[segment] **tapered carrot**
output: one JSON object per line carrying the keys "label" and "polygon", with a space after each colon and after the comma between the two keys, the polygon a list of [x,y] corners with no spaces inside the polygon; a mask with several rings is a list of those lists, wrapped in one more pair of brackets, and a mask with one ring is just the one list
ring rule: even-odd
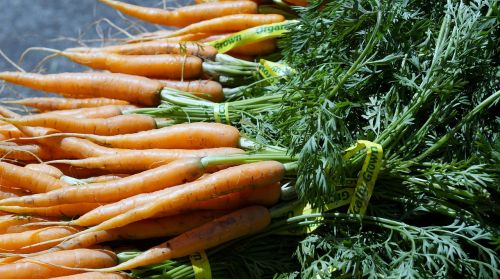
{"label": "tapered carrot", "polygon": [[5,136],[6,139],[19,138],[24,136],[24,134],[18,129],[14,126],[10,124],[7,124],[0,126],[0,134],[4,136]]}
{"label": "tapered carrot", "polygon": [[131,223],[152,217],[159,213],[178,212],[193,203],[212,199],[227,194],[253,188],[263,187],[280,181],[283,177],[285,169],[284,165],[275,161],[261,161],[263,162],[251,163],[229,168],[210,175],[205,178],[186,184],[172,187],[170,191],[158,195],[157,199],[150,203],[134,209],[105,221],[95,226],[73,235],[71,237],[76,237],[85,233],[122,227]]}
{"label": "tapered carrot", "polygon": [[34,279],[51,278],[59,276],[70,275],[84,272],[71,269],[64,268],[64,266],[72,268],[101,268],[113,266],[117,263],[117,259],[115,255],[109,251],[85,249],[77,249],[73,250],[57,251],[19,260],[10,264],[0,265],[0,278],[5,279],[34,278]]}
{"label": "tapered carrot", "polygon": [[86,272],[84,273],[71,275],[58,277],[50,277],[53,279],[125,279],[130,277],[125,274],[121,273],[115,273],[95,272]]}
{"label": "tapered carrot", "polygon": [[0,162],[0,185],[7,185],[11,187],[15,187],[25,189],[33,193],[43,193],[64,187],[69,186],[66,183],[49,175],[31,170],[21,167],[3,162]]}
{"label": "tapered carrot", "polygon": [[1,210],[6,212],[18,214],[38,216],[45,217],[71,217],[80,216],[85,214],[103,205],[102,203],[88,202],[79,203],[65,204],[43,207],[32,207],[10,206],[0,206]]}
{"label": "tapered carrot", "polygon": [[84,182],[87,183],[96,183],[112,181],[114,180],[121,179],[121,178],[129,176],[128,174],[113,174],[109,175],[104,175],[86,178],[81,180]]}
{"label": "tapered carrot", "polygon": [[77,96],[98,97],[103,97],[124,100],[135,104],[139,104],[149,106],[157,106],[160,102],[160,97],[159,93],[163,87],[160,82],[142,77],[112,73],[72,73],[50,74],[46,75],[33,73],[11,72],[0,72],[0,79],[13,83],[34,89],[61,94],[65,96],[73,97]]}
{"label": "tapered carrot", "polygon": [[262,25],[281,22],[285,20],[284,16],[276,14],[235,14],[233,15],[229,15],[207,20],[192,24],[169,34],[164,37],[172,37],[185,34],[192,33],[228,33],[241,31],[250,28]]}
{"label": "tapered carrot", "polygon": [[14,118],[3,118],[4,121],[14,124],[25,126],[39,126],[56,129],[62,132],[75,133],[85,133],[99,135],[113,135],[133,133],[141,131],[151,130],[156,128],[156,122],[152,117],[141,115],[120,115],[104,119],[80,119],[72,117],[58,115],[51,113],[45,114],[25,116],[13,119]]}
{"label": "tapered carrot", "polygon": [[50,227],[16,233],[2,234],[0,236],[0,251],[6,252],[17,253],[31,253],[45,250],[55,245],[50,244],[38,246],[26,249],[23,249],[23,247],[32,245],[41,242],[45,241],[59,238],[71,235],[79,231],[73,227],[65,226],[53,226],[55,227]]}
{"label": "tapered carrot", "polygon": [[53,177],[58,179],[64,175],[59,169],[50,165],[46,164],[29,164],[25,166],[25,168],[39,172],[41,172],[49,175]]}
{"label": "tapered carrot", "polygon": [[200,123],[179,124],[153,130],[140,132],[133,134],[110,136],[84,135],[71,133],[53,134],[55,135],[81,137],[103,145],[115,148],[146,149],[158,148],[167,149],[195,149],[225,147],[237,147],[240,140],[240,135],[237,129],[228,125],[217,123]]}
{"label": "tapered carrot", "polygon": [[163,87],[171,88],[190,93],[201,98],[202,98],[216,102],[220,102],[223,101],[224,97],[223,89],[221,84],[215,81],[207,80],[178,81],[176,80],[158,80],[165,86]]}
{"label": "tapered carrot", "polygon": [[195,42],[174,42],[167,40],[158,40],[156,41],[144,42],[121,45],[115,45],[98,48],[82,48],[84,47],[66,49],[65,52],[99,52],[112,53],[126,55],[147,55],[170,54],[178,54],[195,56],[206,59],[214,59],[218,51],[211,46]]}
{"label": "tapered carrot", "polygon": [[112,7],[126,14],[151,23],[177,27],[182,27],[194,23],[231,14],[250,14],[257,13],[257,5],[250,1],[239,1],[223,3],[218,3],[214,4],[210,3],[181,7],[171,11],[154,8],[149,8],[133,5],[118,1],[112,0],[99,0],[99,1]]}
{"label": "tapered carrot", "polygon": [[189,255],[196,252],[208,249],[237,238],[259,232],[269,225],[271,218],[269,212],[265,207],[257,206],[250,206],[230,213],[184,233],[166,242],[156,246],[146,251],[137,257],[113,267],[101,269],[98,270],[109,272],[125,270],[156,263],[166,260],[173,259]]}
{"label": "tapered carrot", "polygon": [[176,54],[142,55],[125,55],[101,52],[68,52],[60,52],[61,55],[75,62],[97,70],[106,70],[115,73],[120,73],[140,76],[153,78],[168,79],[193,79],[201,77],[203,72],[203,61],[199,57]]}
{"label": "tapered carrot", "polygon": [[0,156],[5,159],[10,159],[14,160],[27,162],[31,162],[39,160],[51,160],[57,158],[53,156],[53,154],[47,149],[35,144],[23,145],[8,145],[0,144]]}
{"label": "tapered carrot", "polygon": [[50,163],[60,163],[67,164],[78,167],[103,169],[117,173],[122,173],[139,172],[167,164],[175,160],[185,158],[191,158],[231,154],[244,153],[243,150],[236,148],[212,148],[208,149],[185,150],[181,149],[158,149],[136,150],[123,151],[118,154],[120,155],[108,155],[77,160],[58,160],[48,162]]}
{"label": "tapered carrot", "polygon": [[210,33],[203,33],[185,34],[172,37],[167,37],[173,31],[165,30],[160,30],[160,31],[149,33],[143,34],[136,37],[127,41],[128,44],[132,43],[143,42],[153,40],[159,38],[166,41],[173,42],[195,42],[199,40],[207,37],[214,34]]}
{"label": "tapered carrot", "polygon": [[41,225],[23,226],[26,224],[37,222],[47,222],[53,219],[47,218],[43,218],[30,216],[8,215],[5,216],[0,216],[0,234],[11,233],[16,233],[39,228],[46,227],[45,225]]}
{"label": "tapered carrot", "polygon": [[53,191],[40,195],[34,195],[0,200],[0,205],[41,206],[48,206],[72,203],[97,202],[103,203],[120,201],[119,200],[142,193],[151,192],[176,185],[195,180],[204,173],[204,167],[200,160],[196,158],[184,159],[174,161],[169,164],[134,175],[130,176],[114,181],[84,185],[76,187],[69,187],[57,191]]}
{"label": "tapered carrot", "polygon": [[129,239],[133,240],[173,236],[177,235],[208,222],[227,213],[227,211],[198,211],[172,216],[165,218],[149,219],[136,222],[120,228],[115,229],[84,234],[70,240],[63,242],[52,248],[48,251],[76,249],[79,248],[86,248],[100,243],[122,239]]}
{"label": "tapered carrot", "polygon": [[108,175],[113,174],[110,172],[105,170],[97,169],[89,169],[77,167],[75,167],[63,164],[54,164],[52,165],[56,167],[59,169],[67,176],[79,179],[83,179],[98,176],[104,175]]}
{"label": "tapered carrot", "polygon": [[126,105],[130,104],[126,101],[106,98],[97,98],[77,99],[67,98],[45,97],[39,97],[35,98],[27,98],[18,100],[6,101],[2,101],[3,103],[27,106],[34,108],[42,112],[82,108],[95,107],[111,105]]}
{"label": "tapered carrot", "polygon": [[121,115],[124,110],[136,109],[138,107],[131,105],[109,105],[105,106],[93,107],[87,108],[83,108],[63,110],[54,111],[37,114],[39,115],[51,113],[51,114],[62,115],[77,118],[107,118],[115,116]]}

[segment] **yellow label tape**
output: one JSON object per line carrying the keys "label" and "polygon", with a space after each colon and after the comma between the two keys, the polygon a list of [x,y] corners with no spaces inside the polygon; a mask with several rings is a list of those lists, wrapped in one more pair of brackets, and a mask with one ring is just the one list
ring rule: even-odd
{"label": "yellow label tape", "polygon": [[259,62],[259,68],[258,68],[260,75],[266,79],[269,79],[279,77],[285,77],[289,75],[294,72],[294,69],[290,67],[287,65],[269,61],[267,60],[261,59]]}
{"label": "yellow label tape", "polygon": [[287,31],[290,23],[297,21],[283,21],[285,22],[276,23],[250,28],[236,33],[229,36],[228,37],[210,42],[209,45],[210,45],[217,49],[219,53],[224,53],[236,47],[269,39],[279,37]]}
{"label": "yellow label tape", "polygon": [[381,167],[383,152],[382,145],[363,140],[358,140],[355,145],[345,150],[344,159],[348,159],[352,157],[362,149],[366,149],[366,157],[361,170],[358,176],[357,184],[348,211],[350,213],[364,215],[371,197],[377,177]]}
{"label": "yellow label tape", "polygon": [[189,256],[193,268],[194,274],[194,278],[197,279],[212,279],[210,266],[206,253],[203,251],[199,252],[197,252]]}
{"label": "yellow label tape", "polygon": [[213,106],[213,113],[214,119],[216,123],[222,123],[224,119],[221,119],[224,118],[225,118],[225,122],[229,125],[231,124],[229,116],[229,104],[227,103],[223,103],[221,104],[217,104]]}

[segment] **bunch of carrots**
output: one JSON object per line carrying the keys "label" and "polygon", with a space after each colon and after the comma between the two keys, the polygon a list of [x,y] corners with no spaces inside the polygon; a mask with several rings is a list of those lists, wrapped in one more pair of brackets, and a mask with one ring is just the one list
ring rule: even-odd
{"label": "bunch of carrots", "polygon": [[[0,166],[0,278],[128,278],[128,270],[184,256],[215,247],[231,240],[264,230],[272,222],[269,207],[279,202],[282,190],[280,186],[286,172],[293,169],[286,156],[247,155],[246,151],[256,146],[244,138],[235,127],[219,123],[185,123],[173,125],[169,119],[125,113],[129,110],[160,105],[162,91],[176,89],[215,102],[223,102],[225,89],[217,80],[222,76],[234,73],[251,75],[254,70],[251,60],[277,51],[275,39],[262,40],[234,48],[224,55],[207,43],[246,29],[285,21],[284,15],[259,13],[259,4],[265,1],[197,1],[194,5],[168,10],[136,6],[113,0],[98,0],[125,14],[150,23],[179,28],[137,35],[135,39],[115,45],[98,48],[72,48],[64,50],[37,49],[47,50],[95,70],[91,72],[46,74],[23,72],[0,72],[0,79],[6,82],[61,95],[56,98],[29,98],[2,102],[9,105],[20,105],[33,108],[36,113],[21,115],[4,106],[0,106],[0,153],[2,157]],[[120,263],[108,242],[120,240],[156,239],[163,242],[146,250],[135,258]],[[308,5],[303,1],[285,1],[290,5]]]}

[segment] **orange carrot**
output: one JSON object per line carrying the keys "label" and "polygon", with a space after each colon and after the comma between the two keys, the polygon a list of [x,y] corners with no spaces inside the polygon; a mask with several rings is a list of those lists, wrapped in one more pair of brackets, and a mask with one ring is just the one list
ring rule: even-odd
{"label": "orange carrot", "polygon": [[111,272],[130,269],[151,264],[155,264],[167,260],[187,256],[193,253],[211,248],[234,239],[259,232],[269,225],[271,219],[269,211],[265,207],[257,206],[253,206],[244,208],[223,216],[205,224],[184,233],[166,242],[156,246],[144,252],[137,257],[113,267],[101,269],[99,271]]}
{"label": "orange carrot", "polygon": [[4,159],[10,159],[20,161],[28,162],[37,161],[37,159],[45,160],[49,160],[53,159],[58,158],[53,156],[50,151],[44,148],[39,145],[34,144],[24,145],[10,145],[0,144],[0,156]]}
{"label": "orange carrot", "polygon": [[13,119],[14,118],[3,118],[3,120],[14,124],[25,126],[40,126],[48,128],[52,128],[63,132],[76,133],[84,133],[100,135],[114,135],[132,133],[148,130],[155,129],[156,125],[154,118],[143,115],[120,115],[104,119],[80,119],[72,117],[58,115],[51,113],[44,114],[25,116]]}
{"label": "orange carrot", "polygon": [[98,48],[82,48],[84,47],[66,49],[65,52],[99,52],[112,53],[124,55],[148,55],[171,54],[191,55],[206,59],[214,59],[218,51],[211,46],[194,42],[185,42],[181,43],[168,40],[158,40],[155,41],[136,43],[121,45],[115,45]]}
{"label": "orange carrot", "polygon": [[40,115],[50,113],[60,115],[68,116],[76,118],[106,118],[121,115],[123,110],[135,109],[138,107],[131,105],[108,105],[104,106],[85,108],[72,109],[64,110],[60,110],[42,113],[37,115]]}
{"label": "orange carrot", "polygon": [[[166,214],[176,213],[188,207],[194,203],[209,200],[227,194],[253,188],[258,188],[278,182],[283,178],[285,168],[283,164],[275,161],[261,161],[263,162],[251,163],[229,168],[210,175],[205,178],[179,186],[175,186],[161,193],[155,201],[134,209],[105,221],[70,237],[76,237],[85,233],[122,227],[131,223],[152,217],[159,213]],[[78,224],[80,220],[68,222],[68,224]]]}
{"label": "orange carrot", "polygon": [[175,80],[159,80],[163,85],[164,87],[171,88],[190,93],[204,99],[210,100],[214,102],[219,102],[223,101],[224,97],[222,85],[216,81],[206,80],[179,81]]}
{"label": "orange carrot", "polygon": [[4,234],[0,235],[0,251],[6,251],[14,253],[31,253],[45,250],[55,245],[48,244],[26,249],[23,249],[23,247],[32,245],[41,242],[68,236],[79,231],[73,227],[65,226],[53,226],[55,227],[50,227],[27,231],[23,232],[15,233]]}
{"label": "orange carrot", "polygon": [[69,187],[43,194],[14,198],[0,200],[0,205],[41,206],[48,206],[72,203],[97,202],[102,203],[115,202],[128,197],[143,193],[151,192],[155,191],[194,180],[201,176],[204,172],[204,167],[199,158],[183,159],[174,161],[169,164],[134,175],[113,181],[83,185],[76,187]]}
{"label": "orange carrot", "polygon": [[46,222],[52,220],[52,219],[36,217],[29,216],[7,215],[5,216],[0,216],[0,234],[11,233],[16,233],[39,228],[47,227],[43,225],[23,226],[26,224],[37,222]]}
{"label": "orange carrot", "polygon": [[86,272],[84,273],[71,275],[58,277],[50,277],[53,279],[123,279],[130,278],[125,274],[112,273],[96,272]]}
{"label": "orange carrot", "polygon": [[45,207],[32,207],[10,206],[0,206],[1,210],[6,212],[18,214],[38,216],[47,217],[71,217],[80,216],[85,214],[103,205],[102,203],[87,202],[89,203],[80,203],[64,204]]}
{"label": "orange carrot", "polygon": [[60,164],[52,164],[59,169],[67,176],[75,178],[82,179],[98,176],[104,175],[108,175],[113,174],[110,172],[105,170],[95,169],[88,169],[84,168],[74,167],[68,165]]}
{"label": "orange carrot", "polygon": [[53,177],[58,179],[62,177],[64,174],[57,168],[50,165],[44,164],[29,164],[25,166],[25,168],[39,172],[41,172],[49,175]]}
{"label": "orange carrot", "polygon": [[14,189],[7,187],[0,186],[0,200],[3,199],[14,197],[18,197],[26,194],[28,193],[15,189]]}
{"label": "orange carrot", "polygon": [[37,90],[41,90],[60,94],[71,97],[80,96],[104,97],[128,101],[135,104],[139,104],[149,106],[157,106],[160,102],[160,97],[159,93],[163,87],[160,82],[141,77],[122,74],[104,73],[72,73],[50,74],[46,75],[33,73],[11,72],[0,72],[0,79]]}
{"label": "orange carrot", "polygon": [[4,136],[5,136],[6,139],[9,139],[23,137],[24,135],[21,131],[14,126],[10,124],[8,124],[0,126],[0,134]]}
{"label": "orange carrot", "polygon": [[168,38],[165,38],[173,31],[167,30],[161,30],[154,32],[141,34],[132,39],[128,40],[127,43],[135,43],[139,42],[148,41],[157,38],[163,38],[162,40],[173,42],[194,42],[212,35],[211,33],[204,33],[186,34]]}
{"label": "orange carrot", "polygon": [[33,193],[43,193],[64,187],[69,185],[49,175],[28,169],[14,165],[3,162],[0,162],[0,185],[7,185],[13,187],[25,189]]}
{"label": "orange carrot", "polygon": [[86,183],[96,183],[112,181],[114,180],[121,179],[121,178],[129,176],[128,174],[113,174],[111,175],[104,175],[86,178],[81,180],[85,182]]}
{"label": "orange carrot", "polygon": [[225,147],[234,147],[238,146],[240,138],[239,131],[235,128],[228,125],[217,123],[210,123],[198,122],[200,123],[179,124],[153,130],[140,132],[133,134],[110,136],[86,135],[70,133],[53,134],[55,135],[81,137],[95,142],[104,145],[115,148],[148,149],[156,148],[169,149],[177,148],[178,149],[195,149]]}
{"label": "orange carrot", "polygon": [[191,158],[211,156],[232,154],[245,152],[243,150],[236,148],[212,148],[210,149],[198,149],[194,150],[172,149],[158,149],[136,150],[123,151],[118,154],[120,155],[107,155],[77,160],[58,160],[48,162],[50,163],[59,163],[68,164],[72,166],[88,168],[97,168],[106,170],[117,173],[122,173],[139,172],[167,164],[175,160],[185,158]]}
{"label": "orange carrot", "polygon": [[60,54],[76,63],[87,66],[93,69],[102,70],[107,70],[114,73],[120,73],[160,79],[193,79],[201,77],[203,72],[202,65],[203,60],[198,57],[175,54],[143,55],[125,55],[101,52],[71,52],[61,52]]}
{"label": "orange carrot", "polygon": [[169,34],[164,37],[172,37],[192,33],[228,33],[241,31],[250,28],[262,25],[281,22],[285,20],[284,16],[276,14],[236,14],[232,15],[229,15],[207,20],[192,24]]}
{"label": "orange carrot", "polygon": [[58,251],[35,256],[19,260],[9,264],[0,265],[0,278],[5,279],[34,278],[53,278],[53,277],[83,273],[77,270],[64,268],[64,266],[72,268],[101,268],[113,266],[117,263],[117,259],[115,255],[109,251],[101,250],[79,249],[74,250]]}
{"label": "orange carrot", "polygon": [[31,107],[43,112],[46,111],[51,111],[72,109],[94,107],[104,106],[111,105],[126,105],[130,104],[126,101],[106,98],[99,98],[77,99],[67,98],[45,97],[40,97],[36,98],[27,98],[19,100],[3,101],[3,103],[27,106]]}
{"label": "orange carrot", "polygon": [[210,221],[228,212],[225,211],[199,211],[172,216],[167,218],[149,219],[133,223],[123,227],[105,231],[100,231],[92,233],[84,234],[70,240],[63,242],[49,250],[50,251],[75,249],[80,248],[86,248],[99,243],[123,239],[133,239],[131,240],[154,238],[170,236],[174,236],[194,228]]}
{"label": "orange carrot", "polygon": [[250,14],[257,13],[257,5],[250,1],[239,1],[223,3],[208,3],[181,7],[172,11],[162,10],[164,9],[150,8],[133,5],[113,0],[99,0],[99,1],[112,7],[117,10],[126,14],[151,23],[177,27],[182,27],[197,22],[232,14]]}

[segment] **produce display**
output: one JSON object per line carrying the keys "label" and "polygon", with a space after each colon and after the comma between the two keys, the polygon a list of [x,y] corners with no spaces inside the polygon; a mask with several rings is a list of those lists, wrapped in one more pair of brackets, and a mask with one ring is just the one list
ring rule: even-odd
{"label": "produce display", "polygon": [[[0,112],[0,278],[142,278],[147,279],[270,278],[498,278],[500,241],[500,134],[497,0],[458,1],[380,0],[236,0],[201,0],[171,9],[132,5],[123,0],[99,0],[98,9],[114,9],[134,21],[162,26],[159,31],[138,33],[102,44],[59,49],[36,47],[26,50],[20,60],[30,51],[47,53],[39,67],[57,56],[88,67],[88,71],[59,73],[28,71],[9,61],[17,70],[0,69],[3,92],[13,84],[60,96],[1,99]],[[15,112],[21,106],[26,113]]]}

